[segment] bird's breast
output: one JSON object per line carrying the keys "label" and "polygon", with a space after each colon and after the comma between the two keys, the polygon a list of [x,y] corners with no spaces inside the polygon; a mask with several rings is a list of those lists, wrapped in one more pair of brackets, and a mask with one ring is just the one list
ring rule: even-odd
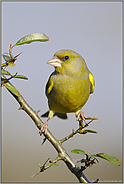
{"label": "bird's breast", "polygon": [[87,75],[82,78],[78,79],[72,77],[64,76],[57,76],[55,75],[52,77],[53,81],[53,87],[51,92],[48,97],[48,102],[50,110],[52,110],[56,112],[66,113],[71,112],[75,112],[83,107],[87,100],[88,100],[90,92],[90,83]]}

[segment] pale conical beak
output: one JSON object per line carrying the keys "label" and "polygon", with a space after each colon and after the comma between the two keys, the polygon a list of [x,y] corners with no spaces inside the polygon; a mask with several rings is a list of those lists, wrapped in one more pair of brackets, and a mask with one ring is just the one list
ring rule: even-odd
{"label": "pale conical beak", "polygon": [[49,64],[55,67],[61,67],[61,63],[62,64],[61,60],[56,57],[54,57],[48,61],[47,64]]}

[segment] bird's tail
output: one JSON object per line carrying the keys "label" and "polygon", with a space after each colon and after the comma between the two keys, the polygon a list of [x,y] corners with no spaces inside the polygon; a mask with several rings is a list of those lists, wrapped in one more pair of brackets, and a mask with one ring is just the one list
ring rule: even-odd
{"label": "bird's tail", "polygon": [[[68,118],[66,113],[60,113],[56,112],[55,111],[54,116],[56,116],[62,119],[67,119]],[[43,117],[48,117],[49,113],[49,111],[48,111],[42,115],[40,116]]]}

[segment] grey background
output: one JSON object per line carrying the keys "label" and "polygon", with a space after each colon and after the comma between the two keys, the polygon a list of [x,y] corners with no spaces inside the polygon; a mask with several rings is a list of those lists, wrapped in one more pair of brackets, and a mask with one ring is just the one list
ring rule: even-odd
{"label": "grey background", "polygon": [[[17,46],[13,50],[13,55],[17,55],[19,52],[23,52],[17,61],[15,67],[8,67],[8,70],[13,74],[17,73],[25,75],[30,79],[28,81],[12,79],[12,83],[21,93],[25,99],[34,110],[41,110],[40,115],[48,110],[47,99],[45,95],[45,85],[50,74],[55,69],[46,63],[58,49],[70,49],[74,50],[83,56],[90,70],[94,75],[96,83],[95,91],[86,104],[82,109],[87,116],[96,116],[99,120],[92,123],[89,128],[97,131],[98,134],[77,135],[62,145],[74,160],[82,157],[71,152],[72,149],[77,148],[94,153],[104,152],[107,154],[115,157],[122,161],[122,2],[2,2],[2,53],[8,52],[10,43],[13,44],[24,36],[32,33],[41,32],[46,34],[49,38],[49,42],[43,43],[39,42],[28,45]],[[43,138],[39,136],[38,131],[31,119],[22,111],[18,111],[19,106],[13,97],[9,94],[7,90],[3,88],[2,91],[2,182],[78,182],[75,176],[70,172],[62,161],[58,162],[59,166],[54,166],[35,177],[31,178],[33,174],[39,171],[38,164],[43,164],[47,158],[55,159],[57,154],[54,148],[50,145],[48,141],[42,146],[41,145]],[[100,162],[92,167],[87,169],[85,173],[89,180],[93,181],[100,177],[102,181],[112,181],[117,182],[122,180],[122,168],[106,161],[99,159]],[[77,129],[78,125],[74,114],[68,114],[68,120],[61,120],[55,117],[49,121],[49,129],[57,139],[61,139],[71,133],[71,129]]]}

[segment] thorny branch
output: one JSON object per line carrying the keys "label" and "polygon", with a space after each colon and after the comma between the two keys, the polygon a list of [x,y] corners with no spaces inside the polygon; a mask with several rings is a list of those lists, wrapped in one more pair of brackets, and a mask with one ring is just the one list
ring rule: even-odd
{"label": "thorny branch", "polygon": [[[64,161],[68,168],[77,178],[81,183],[89,183],[91,182],[87,179],[82,170],[72,158],[67,154],[66,150],[62,147],[62,143],[64,142],[78,133],[87,133],[84,131],[84,127],[83,130],[81,127],[75,131],[73,129],[73,132],[68,136],[61,140],[57,140],[48,129],[46,134],[44,134],[45,138],[46,141],[46,139],[51,143],[58,153],[58,157],[54,160],[49,162],[48,164],[44,163],[42,167],[39,163],[40,171],[34,175],[32,176],[34,176],[44,171],[53,165],[54,165],[60,160]],[[38,113],[40,111],[36,111],[32,109],[24,99],[20,93],[9,81],[13,76],[12,76],[8,79],[2,74],[1,73],[1,78],[4,82],[2,83],[4,87],[8,90],[17,101],[20,105],[19,111],[20,110],[24,110],[30,117],[34,122],[37,128],[40,130],[43,124],[42,120],[39,118]],[[15,61],[16,59],[20,54],[19,54],[15,57],[13,57],[11,52],[12,48],[11,44],[10,47],[9,53],[10,53],[11,60]],[[92,119],[89,123],[94,120],[93,119],[93,118],[90,119]],[[7,62],[5,67],[6,67],[8,63]]]}
{"label": "thorny branch", "polygon": [[[62,142],[65,142],[63,141],[58,141],[52,134],[48,129],[46,134],[44,134],[44,135],[47,140],[52,144],[58,153],[58,160],[55,161],[62,160],[63,160],[67,166],[70,171],[76,176],[79,181],[79,182],[84,183],[90,183],[90,181],[89,181],[81,170],[81,169],[71,157],[70,157],[62,146]],[[8,89],[7,89],[12,95],[18,102],[20,105],[20,109],[24,110],[30,117],[34,122],[38,129],[40,130],[40,129],[43,124],[42,120],[39,118],[38,113],[38,112],[33,110],[27,103],[19,92],[18,91],[18,96],[17,96]],[[14,86],[8,81],[5,86],[7,88],[7,86],[15,88],[14,87]],[[46,165],[44,168],[44,170],[48,169],[48,168],[53,165]],[[2,79],[6,79],[7,78],[3,75],[2,74]],[[77,129],[76,133],[73,133],[73,135],[79,132],[78,131]]]}

